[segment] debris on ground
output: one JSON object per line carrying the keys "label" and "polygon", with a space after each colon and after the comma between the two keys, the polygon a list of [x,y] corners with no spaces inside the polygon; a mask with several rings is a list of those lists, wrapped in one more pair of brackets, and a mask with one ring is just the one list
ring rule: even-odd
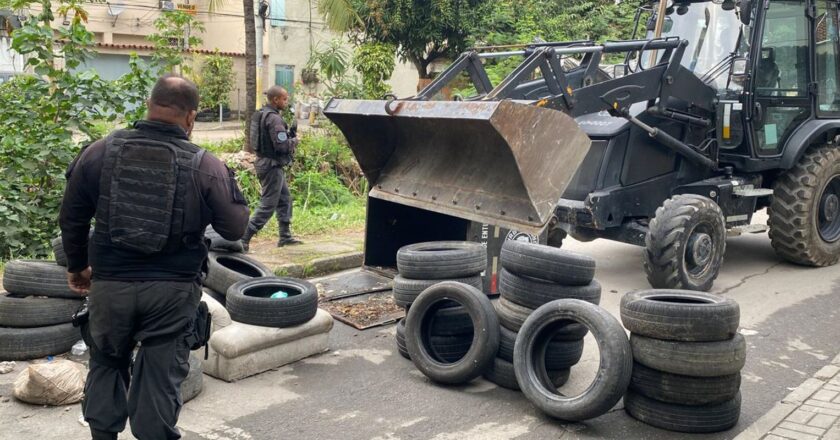
{"label": "debris on ground", "polygon": [[79,402],[83,396],[85,381],[85,366],[72,361],[60,359],[55,361],[30,365],[15,379],[13,396],[26,403],[44,405],[64,405]]}
{"label": "debris on ground", "polygon": [[386,291],[352,297],[333,300],[322,300],[318,306],[330,313],[336,319],[360,330],[388,323],[404,317],[406,311],[395,304],[390,291]]}
{"label": "debris on ground", "polygon": [[0,362],[0,374],[6,374],[14,370],[16,363],[13,361],[3,361],[5,362]]}

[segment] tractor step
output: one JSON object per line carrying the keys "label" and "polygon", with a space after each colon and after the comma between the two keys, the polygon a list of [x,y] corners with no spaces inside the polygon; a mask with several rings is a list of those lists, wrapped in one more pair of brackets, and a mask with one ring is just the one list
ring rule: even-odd
{"label": "tractor step", "polygon": [[752,185],[744,185],[739,187],[738,187],[733,190],[733,195],[739,197],[764,197],[773,195],[773,190],[769,188],[756,188]]}
{"label": "tractor step", "polygon": [[739,226],[728,229],[727,234],[728,237],[733,237],[748,233],[753,234],[764,233],[770,228],[765,224],[751,224],[749,225]]}

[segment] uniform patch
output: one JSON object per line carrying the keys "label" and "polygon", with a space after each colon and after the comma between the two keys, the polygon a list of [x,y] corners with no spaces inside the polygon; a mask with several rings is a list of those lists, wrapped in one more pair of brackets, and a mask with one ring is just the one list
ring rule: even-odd
{"label": "uniform patch", "polygon": [[282,131],[280,132],[278,132],[277,137],[279,142],[284,142],[288,140],[288,136],[286,132]]}

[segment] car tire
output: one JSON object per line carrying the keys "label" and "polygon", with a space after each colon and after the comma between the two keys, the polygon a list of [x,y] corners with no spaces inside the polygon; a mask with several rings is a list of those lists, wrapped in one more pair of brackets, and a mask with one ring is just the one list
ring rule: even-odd
{"label": "car tire", "polygon": [[52,260],[13,260],[6,263],[4,270],[3,287],[9,293],[22,296],[44,296],[58,298],[81,299],[80,295],[69,289],[66,268],[59,266]]}
{"label": "car tire", "polygon": [[264,277],[273,277],[274,275],[270,269],[258,261],[240,254],[210,252],[208,255],[208,272],[203,284],[220,293],[227,294],[229,288],[234,284],[241,281]]}
{"label": "car tire", "polygon": [[571,286],[543,281],[518,275],[502,268],[499,273],[499,291],[501,295],[510,301],[529,308],[534,309],[548,302],[558,299],[580,299],[597,305],[600,301],[601,293],[601,286],[595,279],[585,285]]}
{"label": "car tire", "polygon": [[[446,281],[435,285],[422,292],[409,310],[406,319],[406,341],[409,354],[416,367],[425,375],[437,383],[458,384],[467,382],[481,375],[489,366],[498,353],[499,335],[499,325],[497,316],[489,299],[484,293],[473,287],[461,283]],[[457,302],[467,310],[473,323],[474,335],[468,351],[459,361],[449,363],[435,357],[431,344],[430,328],[436,311],[450,300]]]}
{"label": "car tire", "polygon": [[703,405],[721,403],[733,399],[739,391],[741,380],[741,373],[712,377],[696,377],[667,373],[650,368],[636,362],[633,367],[630,389],[644,396],[662,402],[686,405]]}
{"label": "car tire", "polygon": [[23,297],[12,295],[5,293],[0,293],[0,327],[10,327],[27,328],[48,326],[71,322],[72,316],[82,305],[82,300],[78,299]]}
{"label": "car tire", "polygon": [[399,274],[404,278],[418,280],[443,280],[470,277],[482,273],[486,268],[487,263],[486,248],[479,243],[455,241],[435,241],[411,244],[400,248],[397,253],[397,265]]}
{"label": "car tire", "polygon": [[[266,277],[241,281],[231,286],[226,295],[226,307],[233,321],[259,326],[279,328],[296,326],[307,322],[313,318],[317,311],[318,295],[316,287],[307,281],[291,278]],[[273,293],[280,290],[288,292],[289,296],[285,298],[269,298]]]}
{"label": "car tire", "polygon": [[624,397],[625,410],[628,414],[638,420],[655,427],[671,431],[689,433],[710,433],[728,430],[737,424],[740,415],[741,403],[741,397],[740,392],[731,400],[716,404],[693,406],[661,402],[641,395],[630,390]]}
{"label": "car tire", "polygon": [[[418,295],[427,288],[444,280],[436,279],[412,279],[406,278],[401,275],[396,275],[393,280],[393,292],[395,303],[401,307],[410,307]],[[474,274],[471,276],[447,280],[459,282],[469,285],[481,290],[483,286],[481,276]]]}
{"label": "car tire", "polygon": [[53,250],[54,255],[56,264],[63,267],[67,267],[67,257],[63,247],[63,242],[61,237],[57,237],[51,241],[51,245]]}
{"label": "car tire", "polygon": [[230,241],[224,238],[213,229],[209,224],[205,230],[205,238],[210,240],[209,250],[213,252],[219,252],[240,253],[244,251],[243,243],[239,240]]}
{"label": "car tire", "polygon": [[732,299],[718,295],[684,290],[655,289],[630,292],[622,297],[620,305],[620,313],[623,324],[631,333],[658,339],[684,341],[720,341],[730,339],[737,333],[740,317],[740,306]]}
{"label": "car tire", "polygon": [[[512,390],[519,391],[519,385],[517,382],[513,363],[497,357],[494,361],[490,368],[485,371],[483,375],[485,379],[501,387]],[[549,370],[548,374],[552,381],[552,385],[558,388],[565,384],[568,380],[570,375],[570,370],[568,368],[560,370]]]}
{"label": "car tire", "polygon": [[732,339],[724,341],[702,342],[667,341],[631,334],[630,341],[635,361],[653,369],[674,374],[697,377],[711,377],[735,374],[739,373],[745,364],[746,356],[746,346],[745,339],[739,333]]}
{"label": "car tire", "polygon": [[[495,308],[501,325],[514,332],[518,332],[525,321],[534,310],[508,301],[504,298],[500,298],[495,304]],[[567,325],[555,335],[554,340],[558,340],[569,341],[583,339],[589,331],[583,324],[575,322]]]}
{"label": "car tire", "polygon": [[595,271],[595,260],[588,256],[578,253],[543,245],[521,242],[514,240],[504,241],[500,255],[501,266],[505,269],[519,275],[557,283],[565,285],[587,285],[592,281]]}
{"label": "car tire", "polygon": [[81,339],[81,332],[70,323],[32,328],[14,328],[0,327],[0,361],[6,361],[29,360],[68,352],[77,341]]}
{"label": "car tire", "polygon": [[405,338],[405,319],[401,319],[396,325],[395,339],[398,351],[400,355],[406,359],[410,360],[411,359],[406,347]]}
{"label": "car tire", "polygon": [[[588,302],[572,299],[563,299],[550,302],[537,309],[528,318],[517,335],[514,352],[514,363],[517,380],[522,391],[533,404],[551,417],[571,421],[579,421],[593,418],[604,414],[616,405],[628,387],[632,371],[632,352],[623,327],[617,320],[605,310]],[[551,326],[569,320],[583,323],[591,332],[600,350],[600,364],[593,383],[579,396],[565,397],[547,385],[544,354],[553,334]]]}
{"label": "car tire", "polygon": [[[567,369],[578,363],[582,356],[584,345],[584,341],[581,339],[569,341],[559,341],[553,340],[550,342],[546,351],[546,368],[549,370],[556,370]],[[502,325],[500,328],[500,341],[498,357],[507,361],[512,362],[516,337],[517,333],[509,330]]]}

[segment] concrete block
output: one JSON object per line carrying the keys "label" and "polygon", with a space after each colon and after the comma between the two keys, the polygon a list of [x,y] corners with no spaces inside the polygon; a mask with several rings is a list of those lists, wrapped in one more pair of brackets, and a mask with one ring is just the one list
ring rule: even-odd
{"label": "concrete block", "polygon": [[777,435],[787,438],[797,440],[819,440],[819,436],[803,433],[782,428],[776,428],[770,433]]}
{"label": "concrete block", "polygon": [[795,423],[803,424],[807,424],[810,420],[816,416],[816,414],[800,410],[796,410],[784,419],[788,421]]}
{"label": "concrete block", "polygon": [[788,429],[793,431],[815,435],[820,437],[825,431],[825,429],[814,427],[804,425],[785,421],[780,424],[778,428]]}
{"label": "concrete block", "polygon": [[838,421],[838,417],[822,414],[816,414],[807,424],[810,426],[827,429],[831,427],[834,423]]}
{"label": "concrete block", "polygon": [[325,311],[319,309],[314,318],[308,322],[298,326],[286,328],[273,328],[256,326],[234,322],[211,335],[208,359],[204,361],[204,372],[214,377],[230,382],[288,364],[318,353],[327,351],[329,346],[329,333],[333,326],[333,318]]}

